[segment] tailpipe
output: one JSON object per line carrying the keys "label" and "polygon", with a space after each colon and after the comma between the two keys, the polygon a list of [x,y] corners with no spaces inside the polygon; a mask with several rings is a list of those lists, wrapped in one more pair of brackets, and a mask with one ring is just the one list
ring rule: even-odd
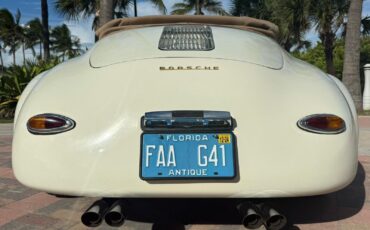
{"label": "tailpipe", "polygon": [[126,218],[126,216],[124,212],[123,211],[124,209],[122,200],[119,200],[113,204],[109,210],[105,215],[105,221],[109,226],[116,227],[122,226]]}
{"label": "tailpipe", "polygon": [[263,219],[261,215],[259,214],[257,210],[258,210],[256,206],[255,206],[251,203],[242,203],[237,207],[242,217],[242,223],[245,228],[250,229],[256,229],[260,228],[263,224]]}
{"label": "tailpipe", "polygon": [[274,209],[267,206],[268,205],[263,204],[262,206],[261,204],[261,210],[263,214],[264,212],[265,219],[264,223],[266,228],[269,230],[280,230],[284,228],[286,226],[287,222],[287,218]]}
{"label": "tailpipe", "polygon": [[102,199],[95,202],[85,211],[81,217],[81,220],[84,225],[88,227],[96,227],[100,225],[102,223],[103,217],[109,206],[108,202]]}

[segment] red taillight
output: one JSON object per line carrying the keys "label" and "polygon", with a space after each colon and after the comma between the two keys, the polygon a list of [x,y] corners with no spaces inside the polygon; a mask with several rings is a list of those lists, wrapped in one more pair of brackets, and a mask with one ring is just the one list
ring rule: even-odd
{"label": "red taillight", "polygon": [[338,134],[344,132],[346,128],[345,121],[341,118],[335,115],[327,114],[315,114],[317,115],[312,115],[304,118],[299,121],[298,124],[299,127],[304,130],[316,133],[327,134]]}
{"label": "red taillight", "polygon": [[71,119],[60,115],[54,114],[42,114],[34,116],[28,120],[27,127],[29,131],[30,132],[34,134],[41,134],[45,135],[50,134],[55,134],[65,132],[70,130],[74,128],[75,126],[75,122]]}

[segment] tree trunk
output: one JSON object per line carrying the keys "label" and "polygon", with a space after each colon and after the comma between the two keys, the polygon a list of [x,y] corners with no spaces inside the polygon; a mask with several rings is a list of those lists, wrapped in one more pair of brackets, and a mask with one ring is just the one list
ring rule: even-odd
{"label": "tree trunk", "polygon": [[361,82],[360,84],[360,59],[361,37],[361,26],[362,10],[363,0],[352,0],[350,6],[348,17],[347,30],[345,38],[345,48],[344,61],[343,78],[343,82],[347,87],[356,105],[357,111],[361,111],[362,109]]}
{"label": "tree trunk", "polygon": [[334,50],[335,34],[333,34],[330,32],[329,32],[321,37],[325,38],[323,40],[325,56],[326,63],[326,67],[327,73],[328,73],[334,76],[336,75],[336,71],[334,65]]}
{"label": "tree trunk", "polygon": [[39,50],[40,54],[39,52],[40,58],[41,59],[42,59],[42,55],[43,57],[42,52],[42,48],[43,44],[41,40],[39,46]]}
{"label": "tree trunk", "polygon": [[13,57],[13,64],[16,65],[16,53],[15,49],[12,53]]}
{"label": "tree trunk", "polygon": [[195,5],[196,9],[195,12],[196,10],[195,15],[201,15],[201,13],[200,0],[196,0],[196,7]]}
{"label": "tree trunk", "polygon": [[44,56],[43,54],[44,60],[48,60],[50,57],[50,36],[49,32],[48,13],[48,5],[47,0],[41,0],[42,21],[43,31],[43,50]]}
{"label": "tree trunk", "polygon": [[114,11],[113,4],[113,0],[100,0],[100,6],[99,23],[99,27],[100,27],[106,23],[113,19],[113,9]]}
{"label": "tree trunk", "polygon": [[292,48],[292,45],[289,41],[289,40],[283,43],[283,45],[284,49],[288,52],[290,52]]}
{"label": "tree trunk", "polygon": [[26,63],[25,50],[25,46],[23,42],[22,47],[23,61],[23,65],[27,64]]}
{"label": "tree trunk", "polygon": [[4,63],[2,54],[2,50],[0,48],[0,57],[1,71],[2,73],[4,70]]}
{"label": "tree trunk", "polygon": [[134,0],[134,16],[137,17],[138,16],[137,7],[137,0]]}

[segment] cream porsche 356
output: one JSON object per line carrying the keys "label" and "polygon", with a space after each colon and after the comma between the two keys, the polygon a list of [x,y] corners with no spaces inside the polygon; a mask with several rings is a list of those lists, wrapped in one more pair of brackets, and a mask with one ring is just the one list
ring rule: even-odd
{"label": "cream porsche 356", "polygon": [[356,175],[358,134],[357,117],[353,102],[347,90],[339,80],[304,62],[296,59],[283,50],[274,39],[278,31],[275,25],[268,22],[249,18],[194,16],[155,16],[149,17],[113,20],[98,30],[99,42],[90,50],[82,56],[63,63],[33,79],[21,96],[16,110],[12,159],[16,178],[26,186],[53,194],[95,197],[124,198],[265,198],[308,196],[331,193],[348,185]]}

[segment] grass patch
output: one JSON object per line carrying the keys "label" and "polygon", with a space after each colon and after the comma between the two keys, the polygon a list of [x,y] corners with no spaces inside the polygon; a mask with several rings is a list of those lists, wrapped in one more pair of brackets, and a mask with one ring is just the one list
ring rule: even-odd
{"label": "grass patch", "polygon": [[363,111],[358,114],[361,116],[370,116],[370,110],[366,110],[368,111]]}

